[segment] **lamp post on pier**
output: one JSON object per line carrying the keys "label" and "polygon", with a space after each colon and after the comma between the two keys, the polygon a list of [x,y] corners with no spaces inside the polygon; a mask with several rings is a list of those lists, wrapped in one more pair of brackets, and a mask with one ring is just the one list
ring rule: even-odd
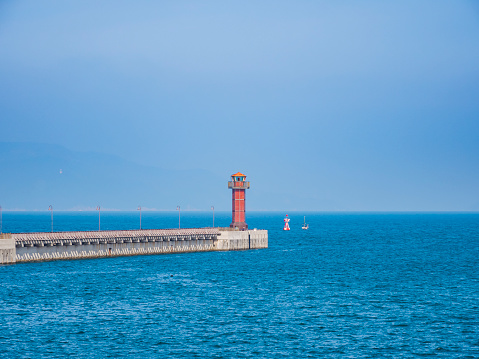
{"label": "lamp post on pier", "polygon": [[211,210],[213,211],[213,229],[214,227],[214,218],[215,220],[214,213],[214,206],[211,206]]}
{"label": "lamp post on pier", "polygon": [[137,206],[139,207],[136,209],[140,211],[140,229],[141,231],[141,206]]}
{"label": "lamp post on pier", "polygon": [[101,213],[100,208],[100,206],[96,206],[98,207],[95,209],[99,211],[99,230],[97,231],[100,231],[100,211]]}
{"label": "lamp post on pier", "polygon": [[179,230],[181,228],[180,223],[180,215],[181,211],[180,210],[180,206],[177,206],[177,210],[179,211]]}
{"label": "lamp post on pier", "polygon": [[48,208],[48,209],[51,213],[51,231],[53,234],[53,208],[51,204]]}
{"label": "lamp post on pier", "polygon": [[2,234],[2,208],[0,205],[0,234]]}

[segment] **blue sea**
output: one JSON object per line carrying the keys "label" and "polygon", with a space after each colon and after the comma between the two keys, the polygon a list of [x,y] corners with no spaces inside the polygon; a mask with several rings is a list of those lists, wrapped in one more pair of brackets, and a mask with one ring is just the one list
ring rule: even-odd
{"label": "blue sea", "polygon": [[[309,358],[413,358],[418,357],[479,358],[479,214],[371,213],[289,213],[291,232],[282,231],[284,213],[257,212],[246,214],[250,228],[269,229],[269,248],[249,251],[190,253],[44,262],[0,266],[0,357],[5,358],[60,358],[71,357],[94,358],[119,357],[144,358]],[[3,232],[51,231],[50,213],[3,212]],[[98,212],[54,213],[54,230],[98,230]],[[101,212],[101,229],[134,229],[139,227],[139,212]],[[178,213],[142,212],[142,228],[172,228],[178,226]],[[212,227],[212,213],[181,212],[181,227]],[[215,213],[215,226],[229,226],[230,213]],[[310,230],[301,230],[304,215]]]}

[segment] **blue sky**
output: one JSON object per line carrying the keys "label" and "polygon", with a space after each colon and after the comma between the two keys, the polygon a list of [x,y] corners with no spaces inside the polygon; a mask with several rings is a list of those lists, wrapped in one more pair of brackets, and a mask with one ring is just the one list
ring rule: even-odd
{"label": "blue sky", "polygon": [[[202,188],[202,197],[184,190],[184,180],[170,181],[168,191],[176,197],[164,202],[158,188],[145,185],[144,193],[138,193],[138,201],[158,209],[175,209],[177,201],[193,209],[209,209],[212,201],[220,209],[228,210],[230,206],[226,183],[230,174],[240,171],[248,175],[252,185],[247,198],[249,210],[390,211],[479,211],[479,5],[474,1],[411,1],[391,2],[369,1],[271,1],[253,2],[207,1],[199,2],[97,1],[17,1],[0,1],[0,142],[33,144],[56,145],[63,151],[111,156],[135,165],[168,171],[172,176],[197,172],[224,186]],[[35,187],[38,174],[31,170],[31,183],[0,182],[0,204],[4,208],[36,209],[46,200],[40,190],[26,192],[24,186]],[[82,178],[72,176],[61,195],[63,209],[95,207],[97,203],[83,203],[78,197],[65,195],[83,186]],[[118,193],[105,186],[99,192],[106,208],[129,209],[133,204],[117,202]],[[30,166],[21,160],[3,167],[15,177]],[[48,201],[59,202],[60,194],[49,188]],[[108,160],[103,164],[106,172],[110,165]]]}

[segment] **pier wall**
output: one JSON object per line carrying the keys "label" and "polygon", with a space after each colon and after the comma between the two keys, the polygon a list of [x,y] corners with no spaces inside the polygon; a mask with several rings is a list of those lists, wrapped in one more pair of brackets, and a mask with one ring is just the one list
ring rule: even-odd
{"label": "pier wall", "polygon": [[21,247],[17,248],[16,257],[16,261],[20,262],[44,260],[67,259],[89,258],[115,256],[122,256],[152,254],[206,251],[213,249],[213,240],[210,239],[206,240],[196,240],[182,241],[174,240],[168,241],[140,242],[122,243],[110,241],[110,243],[96,244],[72,244],[68,243],[58,246],[43,246]]}
{"label": "pier wall", "polygon": [[220,230],[216,228],[205,228],[203,229],[162,230],[117,231],[87,232],[26,233],[16,233],[0,237],[0,264],[20,262],[107,257],[112,256],[121,256],[211,251],[245,250],[268,247],[268,235],[266,230],[235,231],[231,230]]}

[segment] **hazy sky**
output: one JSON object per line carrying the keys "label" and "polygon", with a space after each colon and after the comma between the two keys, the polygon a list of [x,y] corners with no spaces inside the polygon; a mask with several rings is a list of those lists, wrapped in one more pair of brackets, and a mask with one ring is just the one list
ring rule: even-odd
{"label": "hazy sky", "polygon": [[[225,179],[224,192],[229,175],[241,170],[251,181],[250,197],[266,198],[249,209],[366,210],[479,210],[479,3],[475,1],[133,1],[4,1],[0,1],[0,142],[28,142],[60,145],[72,151],[112,154],[134,163],[170,170],[201,169]],[[171,188],[181,202],[182,188]],[[274,207],[265,199],[274,197]]]}

